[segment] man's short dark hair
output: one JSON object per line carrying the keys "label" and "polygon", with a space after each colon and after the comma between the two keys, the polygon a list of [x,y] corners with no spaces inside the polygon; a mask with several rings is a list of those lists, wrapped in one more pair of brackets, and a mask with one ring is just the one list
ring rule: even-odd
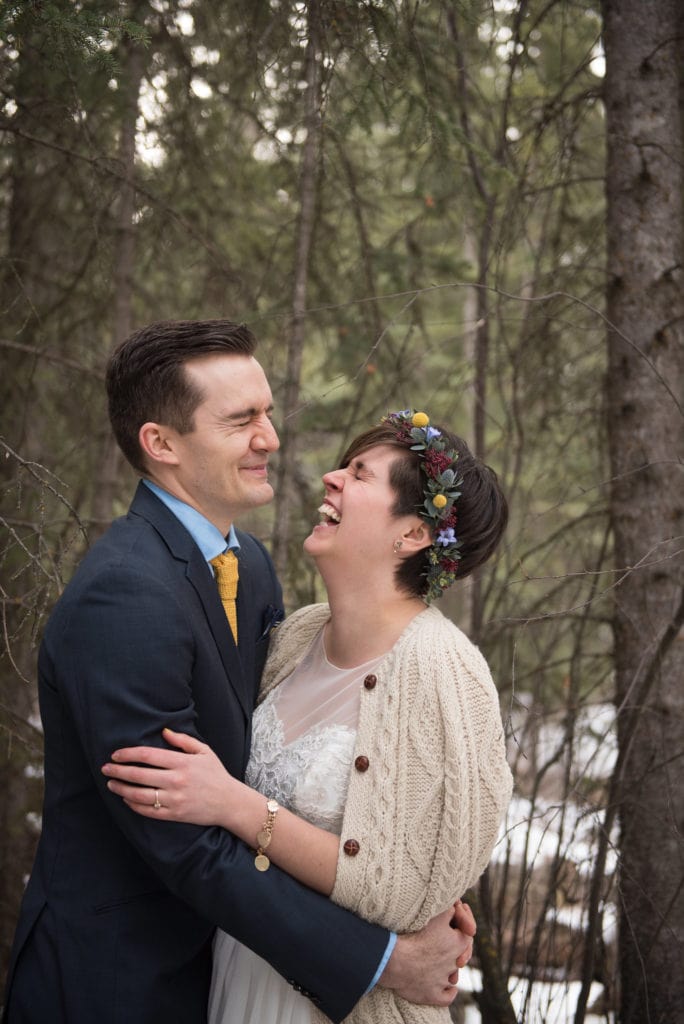
{"label": "man's short dark hair", "polygon": [[131,334],[113,353],[108,362],[106,376],[109,416],[114,434],[121,450],[134,469],[144,474],[146,469],[138,438],[140,427],[147,421],[162,423],[183,434],[192,431],[195,410],[203,398],[201,391],[185,372],[185,364],[193,359],[214,353],[219,354],[253,356],[257,340],[247,326],[224,319],[200,320],[170,320],[153,323]]}

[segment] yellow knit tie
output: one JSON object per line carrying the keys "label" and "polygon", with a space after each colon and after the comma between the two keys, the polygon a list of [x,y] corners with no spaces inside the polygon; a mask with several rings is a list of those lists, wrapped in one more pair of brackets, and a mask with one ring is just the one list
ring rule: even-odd
{"label": "yellow knit tie", "polygon": [[221,600],[236,643],[238,642],[238,634],[236,604],[236,600],[238,580],[238,561],[233,551],[230,550],[209,560],[215,570],[219,594]]}

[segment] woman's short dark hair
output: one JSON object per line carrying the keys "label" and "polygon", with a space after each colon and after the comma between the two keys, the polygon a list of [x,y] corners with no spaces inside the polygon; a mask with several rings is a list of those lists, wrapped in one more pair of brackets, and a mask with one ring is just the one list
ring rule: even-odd
{"label": "woman's short dark hair", "polygon": [[201,390],[185,373],[185,364],[193,359],[213,353],[252,356],[256,347],[256,339],[248,327],[222,318],[202,321],[170,320],[153,323],[131,334],[112,354],[107,364],[106,381],[110,422],[119,447],[133,468],[144,474],[146,469],[138,438],[140,427],[149,420],[171,427],[182,434],[192,431],[194,414],[203,397]]}
{"label": "woman's short dark hair", "polygon": [[[474,456],[463,439],[437,424],[449,447],[459,452],[454,467],[462,481],[460,497],[456,501],[457,520],[456,533],[461,543],[457,580],[465,578],[488,560],[495,550],[505,530],[508,520],[508,506],[495,472]],[[425,496],[426,477],[421,467],[421,456],[397,440],[396,428],[388,423],[381,423],[366,431],[353,440],[342,457],[341,466],[345,467],[355,458],[377,445],[388,445],[397,450],[397,458],[391,463],[389,480],[396,497],[391,513],[398,517],[410,514],[420,514]],[[396,580],[401,589],[413,596],[425,597],[428,587],[428,547],[410,557],[400,559],[396,572]]]}

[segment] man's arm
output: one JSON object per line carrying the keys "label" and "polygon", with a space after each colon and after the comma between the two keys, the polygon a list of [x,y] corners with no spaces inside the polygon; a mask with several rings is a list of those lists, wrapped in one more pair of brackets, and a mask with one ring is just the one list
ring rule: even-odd
{"label": "man's arm", "polygon": [[[128,566],[119,566],[90,578],[87,588],[73,600],[49,635],[46,656],[52,661],[60,690],[68,704],[92,779],[113,821],[164,884],[206,920],[214,922],[270,962],[283,976],[309,994],[334,1021],[346,1016],[367,988],[388,943],[388,930],[364,922],[305,888],[274,867],[262,874],[254,868],[254,858],[244,845],[220,829],[145,820],[132,813],[118,798],[108,792],[100,768],[112,750],[133,738],[144,744],[158,744],[163,725],[198,735],[192,680],[198,656],[197,641],[179,594],[166,583]],[[216,657],[216,691],[226,684]],[[235,715],[243,714],[235,703]]]}
{"label": "man's arm", "polygon": [[[136,813],[149,818],[220,826],[250,843],[257,834],[265,817],[265,799],[263,795],[230,776],[213,751],[195,738],[165,730],[166,739],[177,749],[169,750],[136,747],[115,751],[111,762],[103,767],[110,790],[121,796]],[[372,982],[393,989],[411,1002],[448,1004],[455,996],[453,972],[470,959],[475,923],[471,911],[459,901],[456,906],[437,918],[422,932],[399,938],[383,971],[379,968]],[[284,810],[280,809],[277,823],[268,846],[268,857],[284,870],[324,895],[329,895],[333,888],[339,848],[339,838]],[[162,807],[155,809],[150,803],[150,793],[161,792]]]}

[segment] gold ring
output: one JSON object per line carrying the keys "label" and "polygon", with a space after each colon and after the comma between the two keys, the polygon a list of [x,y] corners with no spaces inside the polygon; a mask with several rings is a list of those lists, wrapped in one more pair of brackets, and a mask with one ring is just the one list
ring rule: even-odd
{"label": "gold ring", "polygon": [[153,806],[155,810],[159,810],[162,806],[159,799],[159,792],[156,788],[155,791],[155,801],[153,805]]}

